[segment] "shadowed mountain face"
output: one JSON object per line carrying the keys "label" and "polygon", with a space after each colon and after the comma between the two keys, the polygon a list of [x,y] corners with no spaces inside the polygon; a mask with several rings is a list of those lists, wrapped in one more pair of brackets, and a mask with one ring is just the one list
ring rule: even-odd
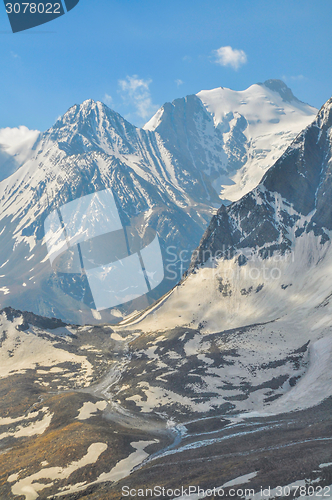
{"label": "shadowed mountain face", "polygon": [[[272,156],[281,153],[301,128],[313,118],[314,109],[292,98],[289,102],[282,99],[287,87],[270,88],[264,84],[253,86],[241,93],[223,89],[205,92],[166,104],[144,129],[138,129],[101,103],[90,100],[74,106],[47,131],[42,134],[26,154],[26,160],[16,172],[0,184],[0,299],[2,307],[13,306],[47,316],[54,316],[76,323],[116,322],[125,314],[145,308],[173,287],[189,264],[191,252],[197,246],[216,207],[220,206],[221,185],[230,181],[232,174],[244,165],[249,169],[248,158],[255,155],[256,167],[262,159],[264,164],[252,178],[258,180],[271,163]],[[106,189],[112,190],[122,224],[130,234],[134,232],[140,239],[143,247],[151,242],[151,230],[158,233],[164,264],[165,278],[157,288],[140,298],[98,313],[85,273],[69,264],[52,267],[47,256],[44,225],[47,218],[71,201]],[[271,142],[272,136],[275,140],[268,151],[263,152],[261,140]],[[280,126],[287,132],[280,134]]]}
{"label": "shadowed mountain face", "polygon": [[291,250],[303,233],[311,233],[315,235],[322,246],[331,241],[329,232],[332,228],[331,189],[332,191],[331,171],[332,150],[331,146],[332,98],[322,107],[315,121],[302,132],[271,169],[266,174],[257,188],[229,207],[222,206],[212,220],[192,261],[192,267],[205,262],[209,257],[209,251],[213,254],[225,247],[233,257],[239,249],[253,248],[263,256],[278,250],[284,253]]}

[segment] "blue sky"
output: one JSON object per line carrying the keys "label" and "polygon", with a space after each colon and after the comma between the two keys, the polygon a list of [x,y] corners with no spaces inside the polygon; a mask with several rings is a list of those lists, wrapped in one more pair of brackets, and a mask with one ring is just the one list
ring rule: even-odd
{"label": "blue sky", "polygon": [[30,128],[45,130],[72,105],[90,98],[103,101],[139,127],[146,122],[157,108],[165,102],[206,89],[222,86],[241,91],[254,83],[271,78],[282,78],[300,99],[319,108],[332,94],[332,3],[328,0],[224,0],[82,0],[71,12],[45,25],[22,33],[12,34],[3,3],[0,4],[0,53],[2,68],[0,83],[0,127],[25,125]]}

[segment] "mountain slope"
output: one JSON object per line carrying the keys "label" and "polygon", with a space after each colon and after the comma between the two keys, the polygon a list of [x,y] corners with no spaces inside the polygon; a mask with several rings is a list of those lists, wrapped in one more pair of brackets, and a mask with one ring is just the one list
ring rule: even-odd
{"label": "mountain slope", "polygon": [[[233,486],[242,488],[236,496],[261,497],[263,488],[274,496],[291,491],[295,499],[331,492],[332,314],[330,272],[332,268],[330,192],[332,100],[323,107],[314,123],[302,132],[255,189],[228,207],[222,206],[212,220],[192,260],[191,269],[183,282],[143,315],[143,321],[121,326],[75,326],[7,308],[0,312],[0,391],[3,395],[0,406],[0,494],[7,498],[29,497],[88,498],[99,500],[122,498],[129,487],[139,492],[160,484],[170,497],[181,496],[172,492],[182,484],[186,495],[190,485],[199,484],[201,489],[223,488],[223,496],[234,496]],[[103,111],[91,105],[87,120],[76,116],[87,112],[80,106],[59,123],[59,130],[52,130],[55,139],[63,133],[63,141],[54,141],[45,133],[35,169],[22,167],[20,182],[11,184],[10,198],[3,198],[8,224],[18,222],[15,251],[20,251],[19,237],[41,252],[34,243],[39,226],[30,225],[32,210],[42,218],[57,205],[57,196],[63,202],[98,186],[111,185],[112,176],[125,187],[131,178],[135,188],[118,194],[122,216],[134,215],[133,203],[153,203],[157,194],[166,203],[166,187],[155,191],[133,174],[135,168],[144,169],[144,164],[129,166],[124,137],[136,144],[136,132],[106,109],[118,132],[110,141],[95,129],[94,114]],[[116,143],[121,159],[114,166],[103,149]],[[101,156],[107,163],[104,171],[99,167]],[[30,235],[19,231],[30,226]],[[254,489],[254,493],[244,493],[244,488]],[[82,181],[86,175],[92,185]],[[183,465],[188,472],[184,478]]]}
{"label": "mountain slope", "polygon": [[[305,271],[318,277],[320,270],[323,274],[328,269],[330,256],[330,235],[332,216],[329,200],[331,185],[330,175],[332,152],[331,145],[332,99],[322,107],[313,123],[303,131],[269,171],[265,175],[261,183],[253,190],[238,201],[227,207],[222,206],[213,218],[192,258],[191,272],[174,294],[184,297],[194,284],[202,281],[204,275],[213,277],[210,283],[220,311],[220,321],[230,304],[239,302],[239,309],[255,298],[255,303],[259,303],[259,297],[268,297],[277,285],[293,281],[293,286],[285,289],[279,295],[288,297],[285,301],[286,311],[289,295],[295,295],[295,290],[304,297],[303,281],[306,275]],[[279,279],[264,279],[262,271],[265,267],[270,272],[277,267],[275,274]],[[263,292],[241,294],[241,290],[256,289],[255,284],[265,288]],[[257,268],[257,278],[250,278],[249,271]],[[258,317],[260,313],[254,308],[252,313]],[[189,314],[180,323],[193,318]],[[271,303],[269,309],[273,309],[277,305]],[[330,283],[321,283],[329,289]],[[195,304],[191,304],[191,310],[196,310]],[[225,279],[230,285],[222,285]],[[204,320],[204,315],[200,314],[200,321]],[[171,295],[168,304],[173,300]],[[312,288],[308,293],[313,294]],[[280,303],[276,309],[280,310]]]}
{"label": "mountain slope", "polygon": [[[194,369],[181,376],[181,382],[172,398],[173,407],[182,395],[183,385],[189,384],[189,375],[195,376],[195,387],[200,395],[205,394],[203,403],[213,409],[215,404],[231,402],[235,409],[276,414],[318,404],[331,395],[332,327],[332,287],[330,278],[332,267],[331,228],[332,215],[330,202],[332,154],[332,98],[320,110],[315,121],[302,132],[271,169],[267,172],[259,185],[240,200],[227,207],[222,206],[212,220],[193,256],[190,270],[180,285],[139,318],[126,322],[122,328],[139,328],[147,335],[157,335],[154,354],[158,353],[166,339],[175,332],[181,330],[178,349],[182,348],[195,360]],[[136,404],[147,404],[163,386],[160,382],[150,383],[143,371],[139,375],[146,399],[138,400]],[[164,381],[177,376],[170,371],[172,361],[154,355],[154,363],[166,363],[171,365],[161,369],[157,379]]]}

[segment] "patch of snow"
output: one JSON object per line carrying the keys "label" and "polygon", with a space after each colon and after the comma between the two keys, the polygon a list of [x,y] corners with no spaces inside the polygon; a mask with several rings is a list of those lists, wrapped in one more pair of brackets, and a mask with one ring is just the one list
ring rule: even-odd
{"label": "patch of snow", "polygon": [[158,442],[158,440],[151,441],[142,441],[129,443],[136,451],[131,454],[126,458],[118,462],[116,466],[108,473],[102,473],[94,482],[87,484],[80,483],[62,488],[60,493],[53,496],[57,497],[61,497],[62,495],[66,495],[83,491],[90,486],[96,484],[110,481],[113,482],[118,481],[128,476],[136,466],[143,462],[149,455],[144,450],[149,445]]}
{"label": "patch of snow", "polygon": [[152,131],[156,129],[160,123],[161,122],[161,118],[164,112],[163,106],[162,108],[160,108],[150,120],[144,125],[143,129],[148,131]]}
{"label": "patch of snow", "polygon": [[[26,437],[30,437],[35,435],[39,435],[43,434],[50,424],[53,416],[49,411],[48,407],[44,407],[44,408],[37,412],[35,412],[34,417],[40,413],[40,412],[44,413],[42,420],[38,420],[27,425],[23,424],[18,426],[13,430],[10,430],[1,434],[0,435],[0,440],[10,437],[16,438]],[[29,419],[27,417],[22,417],[21,421]],[[29,417],[31,418],[32,413]]]}
{"label": "patch of snow", "polygon": [[101,320],[101,315],[97,310],[91,309],[92,314],[95,319],[100,320]]}
{"label": "patch of snow", "polygon": [[254,472],[244,475],[243,475],[232,480],[223,484],[221,488],[229,487],[239,485],[245,484],[249,481],[257,476],[258,472]]}
{"label": "patch of snow", "polygon": [[107,406],[107,402],[105,401],[99,401],[95,403],[89,402],[85,402],[82,407],[82,408],[79,409],[79,414],[76,418],[76,419],[81,420],[86,420],[95,415],[96,415],[97,411],[103,411]]}

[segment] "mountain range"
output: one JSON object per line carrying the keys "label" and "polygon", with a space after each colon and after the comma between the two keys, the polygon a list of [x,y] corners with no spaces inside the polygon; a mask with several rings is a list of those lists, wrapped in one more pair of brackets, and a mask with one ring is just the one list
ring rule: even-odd
{"label": "mountain range", "polygon": [[[227,204],[255,186],[261,177],[303,128],[313,120],[317,110],[295,98],[289,88],[281,81],[269,80],[240,92],[222,88],[202,92],[165,104],[142,129],[138,129],[102,103],[89,100],[74,106],[45,133],[23,130],[21,142],[11,130],[4,129],[1,162],[3,179],[0,185],[0,303],[2,307],[10,306],[78,324],[119,321],[124,315],[144,309],[173,287],[190,264],[190,255],[197,246],[213,214],[222,203]],[[144,244],[149,242],[149,230],[153,228],[158,234],[164,261],[165,278],[157,288],[140,298],[103,311],[97,311],[85,274],[67,265],[53,269],[47,255],[44,224],[50,214],[76,199],[106,189],[112,189],[123,226],[135,229]]]}
{"label": "mountain range", "polygon": [[142,312],[133,314],[116,325],[105,324],[80,326],[7,307],[0,311],[0,452],[0,498],[23,498],[31,500],[48,498],[106,500],[123,498],[132,489],[132,496],[199,499],[215,496],[228,498],[328,498],[332,490],[331,424],[332,390],[332,292],[330,284],[332,219],[330,203],[332,151],[332,98],[322,107],[313,121],[300,132],[254,188],[237,201],[219,208],[208,225],[180,283]]}

